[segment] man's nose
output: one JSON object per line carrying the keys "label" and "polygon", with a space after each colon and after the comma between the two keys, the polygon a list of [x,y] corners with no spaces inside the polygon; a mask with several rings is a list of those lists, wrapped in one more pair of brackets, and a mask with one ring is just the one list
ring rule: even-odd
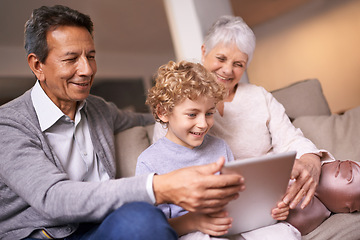
{"label": "man's nose", "polygon": [[88,58],[86,57],[81,57],[79,61],[79,70],[78,68],[79,75],[89,76],[93,75],[94,72],[91,64],[90,63]]}

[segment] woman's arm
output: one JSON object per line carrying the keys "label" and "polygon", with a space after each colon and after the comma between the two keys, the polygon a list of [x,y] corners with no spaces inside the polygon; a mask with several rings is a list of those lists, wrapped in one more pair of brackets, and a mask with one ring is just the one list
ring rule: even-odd
{"label": "woman's arm", "polygon": [[271,134],[273,147],[275,152],[284,152],[293,150],[297,152],[297,160],[295,160],[293,169],[291,175],[291,179],[295,180],[293,184],[291,185],[283,199],[284,203],[289,204],[291,209],[295,208],[297,204],[301,201],[303,197],[306,197],[302,203],[301,207],[303,208],[307,206],[314,194],[319,181],[319,178],[321,170],[321,162],[320,157],[325,151],[320,150],[308,139],[304,137],[300,129],[297,129],[293,126],[285,112],[284,108],[270,93],[266,92],[265,95],[267,99],[269,112],[271,116],[269,123],[269,130]]}

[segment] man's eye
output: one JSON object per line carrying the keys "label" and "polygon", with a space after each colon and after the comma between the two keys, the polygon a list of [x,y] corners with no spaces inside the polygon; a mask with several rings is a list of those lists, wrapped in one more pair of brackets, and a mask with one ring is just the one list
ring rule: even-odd
{"label": "man's eye", "polygon": [[74,58],[70,58],[64,60],[67,62],[72,62],[76,61],[77,58],[75,57]]}

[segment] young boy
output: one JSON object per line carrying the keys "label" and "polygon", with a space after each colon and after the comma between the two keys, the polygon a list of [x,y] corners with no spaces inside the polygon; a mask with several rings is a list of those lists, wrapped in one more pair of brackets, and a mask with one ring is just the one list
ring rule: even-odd
{"label": "young boy", "polygon": [[[212,74],[207,71],[201,64],[185,62],[176,63],[171,61],[167,64],[159,68],[155,86],[149,90],[148,98],[146,102],[151,108],[156,120],[160,122],[168,128],[166,136],[160,139],[141,154],[138,159],[136,170],[136,175],[144,174],[152,172],[163,174],[173,170],[193,165],[201,165],[216,161],[221,156],[225,157],[225,161],[234,161],[233,156],[231,151],[225,141],[207,134],[214,122],[213,115],[216,110],[216,104],[223,99],[225,92],[224,88],[217,84]],[[183,209],[176,205],[164,204],[159,206],[168,218],[173,228],[181,235],[195,231],[201,231],[213,235],[218,235],[225,234],[231,223],[231,219],[226,217],[225,213],[222,213],[217,216],[210,216],[188,213]]]}
{"label": "young boy", "polygon": [[[150,89],[146,103],[151,107],[155,119],[168,129],[165,137],[161,138],[147,149],[139,156],[136,169],[136,175],[147,174],[153,172],[164,174],[177,169],[189,166],[205,164],[216,161],[219,157],[224,157],[227,162],[233,161],[234,157],[229,147],[224,140],[207,134],[214,122],[213,116],[216,110],[216,104],[224,99],[226,93],[224,87],[218,84],[212,73],[208,72],[202,65],[184,61],[177,63],[171,61],[159,68],[155,86]],[[188,212],[175,204],[164,204],[158,206],[163,210],[171,225],[180,236],[193,232],[192,236],[188,234],[183,238],[190,239],[211,239],[208,235],[217,236],[224,235],[231,226],[231,221],[226,212],[210,215]]]}

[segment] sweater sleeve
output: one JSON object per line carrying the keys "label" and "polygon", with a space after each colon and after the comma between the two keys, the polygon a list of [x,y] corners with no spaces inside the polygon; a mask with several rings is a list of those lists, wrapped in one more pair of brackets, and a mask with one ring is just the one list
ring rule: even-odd
{"label": "sweater sleeve", "polygon": [[268,109],[270,117],[270,121],[268,123],[268,128],[271,135],[272,143],[273,148],[275,152],[297,151],[297,158],[300,158],[303,154],[308,153],[313,153],[323,157],[322,160],[327,160],[332,158],[331,154],[324,150],[319,150],[309,139],[305,138],[303,134],[300,129],[294,127],[289,118],[286,114],[283,105],[278,102],[269,92],[262,88],[263,93],[266,99],[268,105]]}

